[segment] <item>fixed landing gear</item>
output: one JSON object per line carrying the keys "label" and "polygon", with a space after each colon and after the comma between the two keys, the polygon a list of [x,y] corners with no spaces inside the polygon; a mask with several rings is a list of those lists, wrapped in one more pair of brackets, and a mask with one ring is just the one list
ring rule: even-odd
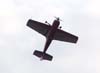
{"label": "fixed landing gear", "polygon": [[48,23],[46,20],[45,23]]}
{"label": "fixed landing gear", "polygon": [[58,27],[61,29],[62,27],[63,26]]}
{"label": "fixed landing gear", "polygon": [[44,22],[50,26],[50,24],[46,21]]}

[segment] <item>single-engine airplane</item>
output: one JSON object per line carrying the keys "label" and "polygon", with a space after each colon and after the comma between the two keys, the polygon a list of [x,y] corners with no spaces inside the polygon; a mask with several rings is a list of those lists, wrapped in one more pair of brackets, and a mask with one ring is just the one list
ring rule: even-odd
{"label": "single-engine airplane", "polygon": [[[27,23],[27,27],[28,26],[36,31],[41,34],[45,36],[46,37],[46,41],[43,52],[41,51],[35,50],[33,54],[34,55],[40,58],[40,60],[47,60],[52,61],[53,56],[50,55],[46,53],[47,50],[49,46],[52,41],[53,40],[66,41],[64,42],[76,43],[78,39],[78,37],[74,35],[69,33],[62,30],[61,31],[61,27],[59,27],[60,23],[60,19],[58,18],[56,18],[53,22],[53,23],[51,26],[46,20],[45,23],[43,23],[33,20],[29,19]],[[47,25],[48,24],[50,25]]]}

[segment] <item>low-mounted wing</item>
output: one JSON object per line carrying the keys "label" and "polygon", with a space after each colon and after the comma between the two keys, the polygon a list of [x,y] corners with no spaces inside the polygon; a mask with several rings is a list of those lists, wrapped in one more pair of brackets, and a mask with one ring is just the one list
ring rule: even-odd
{"label": "low-mounted wing", "polygon": [[78,37],[69,33],[59,29],[58,28],[55,34],[54,39],[54,40],[65,41],[65,42],[76,43],[78,39]]}
{"label": "low-mounted wing", "polygon": [[40,22],[36,21],[30,19],[27,23],[27,27],[28,26],[38,32],[46,37],[46,35],[51,27],[51,26],[45,24]]}

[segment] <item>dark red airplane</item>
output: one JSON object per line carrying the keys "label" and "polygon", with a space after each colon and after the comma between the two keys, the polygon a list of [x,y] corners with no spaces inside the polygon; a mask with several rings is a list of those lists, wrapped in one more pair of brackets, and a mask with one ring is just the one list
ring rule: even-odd
{"label": "dark red airplane", "polygon": [[[72,43],[76,43],[78,39],[78,37],[69,33],[62,30],[61,31],[61,27],[59,27],[60,23],[60,19],[58,18],[56,18],[56,21],[55,19],[52,25],[51,25],[46,21],[47,22],[43,23],[36,21],[30,19],[27,23],[27,27],[28,26],[33,29],[35,30],[46,37],[46,41],[45,46],[43,52],[36,50],[35,50],[33,54],[40,58],[40,60],[47,60],[51,61],[53,57],[53,56],[50,55],[46,53],[47,50],[49,46],[53,39],[54,40],[58,40]],[[47,25],[48,24],[50,25]]]}

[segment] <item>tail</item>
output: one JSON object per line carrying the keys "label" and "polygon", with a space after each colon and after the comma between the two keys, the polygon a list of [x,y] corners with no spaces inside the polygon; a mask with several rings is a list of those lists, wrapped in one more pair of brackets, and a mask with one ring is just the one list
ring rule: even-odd
{"label": "tail", "polygon": [[34,55],[40,58],[40,60],[47,60],[52,61],[53,58],[54,57],[46,53],[40,52],[42,51],[35,50],[33,54]]}

